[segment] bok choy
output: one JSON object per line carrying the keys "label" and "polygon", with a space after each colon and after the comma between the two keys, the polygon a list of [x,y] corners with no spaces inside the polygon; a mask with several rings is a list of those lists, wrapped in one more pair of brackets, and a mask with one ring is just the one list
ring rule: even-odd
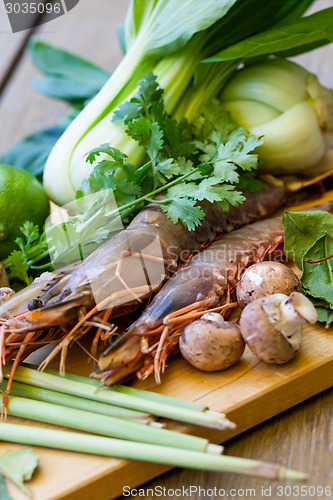
{"label": "bok choy", "polygon": [[257,150],[262,162],[261,169],[266,172],[277,174],[303,172],[312,167],[316,166],[333,142],[333,93],[320,84],[316,76],[308,72],[300,66],[284,59],[275,58],[266,60],[260,63],[249,66],[237,72],[224,88],[221,96],[226,108],[231,114],[234,120],[254,135],[263,137],[263,143]]}
{"label": "bok choy", "polygon": [[[84,156],[91,150],[106,144],[125,153],[135,169],[148,161],[143,147],[127,136],[124,123],[114,121],[114,110],[125,101],[136,99],[137,83],[145,72],[153,72],[164,91],[165,108],[168,113],[176,113],[179,118],[179,109],[184,110],[181,114],[191,119],[202,105],[220,92],[222,86],[241,62],[256,55],[247,50],[255,36],[272,37],[273,41],[259,54],[280,53],[284,56],[292,55],[328,43],[332,38],[333,29],[326,20],[333,18],[333,9],[327,9],[325,30],[318,34],[316,14],[303,19],[298,19],[313,1],[303,0],[272,2],[264,2],[257,0],[210,0],[203,3],[199,0],[147,0],[139,2],[133,0],[128,11],[124,32],[127,53],[114,73],[99,93],[85,108],[71,124],[58,141],[50,155],[45,168],[44,183],[49,196],[61,205],[73,199],[83,180],[87,179],[96,166],[96,163],[86,164]],[[113,172],[115,180],[119,182],[124,179],[123,172]],[[281,25],[287,37],[283,38],[278,29]],[[202,60],[209,61],[204,64],[199,64]],[[237,49],[234,56],[233,47]],[[298,22],[301,28],[298,32]]]}

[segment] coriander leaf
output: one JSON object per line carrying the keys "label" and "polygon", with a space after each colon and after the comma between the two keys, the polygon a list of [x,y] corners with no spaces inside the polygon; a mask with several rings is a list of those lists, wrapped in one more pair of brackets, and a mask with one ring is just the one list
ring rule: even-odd
{"label": "coriander leaf", "polygon": [[222,185],[217,185],[218,179],[211,177],[203,180],[197,187],[197,191],[192,196],[193,198],[201,201],[205,199],[212,203],[215,202],[224,202],[223,206],[223,210],[226,211],[229,209],[228,204],[235,206],[237,206],[245,200],[245,197],[240,192],[235,190],[235,187],[226,184]]}
{"label": "coriander leaf", "polygon": [[326,233],[321,237],[306,251],[303,257],[303,274],[301,278],[302,285],[311,296],[326,301],[331,308],[333,308],[333,257],[317,263],[311,263],[306,260],[317,260],[325,258],[333,254],[333,237]]}
{"label": "coriander leaf", "polygon": [[192,197],[193,194],[195,194],[198,188],[197,184],[194,182],[182,182],[184,183],[179,183],[168,189],[167,194],[167,198],[174,199],[180,197],[188,196]]}
{"label": "coriander leaf", "polygon": [[123,165],[125,159],[127,159],[127,155],[123,153],[119,150],[110,146],[109,143],[105,143],[89,151],[86,155],[87,156],[86,161],[92,164],[96,161],[96,158],[102,154],[104,154],[112,157],[115,163],[119,165]]}
{"label": "coriander leaf", "polygon": [[20,280],[27,285],[31,284],[31,280],[28,275],[29,266],[27,263],[26,255],[21,251],[17,250],[13,250],[7,259],[7,262],[9,266],[9,272],[8,274],[9,280],[15,279],[15,278]]}
{"label": "coriander leaf", "polygon": [[112,122],[117,123],[126,123],[138,117],[140,113],[141,107],[140,103],[136,101],[131,100],[123,103],[114,111],[113,115]]}
{"label": "coriander leaf", "polygon": [[116,123],[123,123],[127,125],[141,117],[147,118],[151,109],[161,105],[163,91],[159,86],[156,75],[151,72],[147,72],[142,75],[144,77],[138,83],[138,89],[135,95],[132,99],[121,104],[115,111],[113,115],[112,121]]}
{"label": "coriander leaf", "polygon": [[195,206],[195,201],[187,198],[182,198],[178,199],[173,199],[169,202],[161,205],[163,210],[172,221],[175,224],[180,220],[190,231],[195,229],[196,226],[200,225],[201,220],[205,217],[205,213],[203,211],[200,207]]}
{"label": "coriander leaf", "polygon": [[9,450],[0,456],[0,469],[1,473],[16,484],[27,496],[32,497],[30,490],[24,485],[23,481],[27,481],[31,479],[32,475],[38,464],[39,456],[31,449],[23,449],[21,450]]}
{"label": "coriander leaf", "polygon": [[235,152],[233,150],[234,146],[230,142],[225,145],[220,145],[218,149],[217,157],[214,161],[214,176],[219,178],[222,181],[233,183],[236,183],[239,179],[239,175],[237,171],[237,166],[233,160]]}
{"label": "coriander leaf", "polygon": [[26,239],[26,245],[30,245],[39,238],[39,227],[38,225],[34,225],[31,221],[25,221],[23,225],[22,225],[20,229]]}
{"label": "coriander leaf", "polygon": [[163,91],[160,87],[157,81],[157,76],[151,72],[147,72],[142,75],[144,77],[138,82],[139,90],[139,95],[141,99],[147,107],[153,106],[157,102],[161,100],[163,95]]}
{"label": "coriander leaf", "polygon": [[177,162],[172,158],[168,158],[158,163],[158,171],[164,175],[167,179],[171,179],[172,177],[180,174],[182,169],[181,168],[180,164]]}
{"label": "coriander leaf", "polygon": [[164,135],[164,149],[166,155],[172,158],[178,158],[183,157],[188,158],[192,158],[195,152],[196,148],[193,138],[193,135],[186,119],[184,118],[179,122],[165,115],[164,116],[162,122],[162,127]]}
{"label": "coriander leaf", "polygon": [[131,122],[127,124],[127,134],[139,143],[140,145],[144,147],[150,159],[153,160],[157,156],[158,152],[162,149],[163,143],[163,132],[158,124],[154,121],[151,125],[144,116],[142,116]]}
{"label": "coriander leaf", "polygon": [[260,179],[256,178],[255,173],[253,172],[243,172],[239,179],[239,180],[237,184],[237,188],[243,192],[247,192],[252,194],[262,192],[264,188],[263,183]]}
{"label": "coriander leaf", "polygon": [[283,221],[285,233],[284,238],[284,251],[288,258],[296,262],[297,266],[302,270],[302,260],[304,255],[307,251],[319,238],[323,236],[326,232],[333,235],[333,214],[324,211],[314,210],[315,211],[297,212],[286,211],[283,217]]}

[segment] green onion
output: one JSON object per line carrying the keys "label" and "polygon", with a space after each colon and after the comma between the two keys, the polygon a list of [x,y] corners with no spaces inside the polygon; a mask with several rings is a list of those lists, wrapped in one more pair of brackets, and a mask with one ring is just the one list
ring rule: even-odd
{"label": "green onion", "polygon": [[[148,412],[154,415],[219,430],[232,429],[235,427],[224,415],[216,412],[196,411],[182,407],[173,406],[152,400],[142,399],[132,395],[105,389],[99,390],[94,386],[57,376],[20,366],[16,370],[13,377],[14,380],[39,387],[40,387],[93,400],[139,411]],[[9,377],[10,366],[4,367],[4,376]]]}
{"label": "green onion", "polygon": [[[102,435],[164,446],[216,454],[222,452],[222,447],[209,443],[206,439],[193,436],[168,430],[145,426],[123,419],[123,420],[112,417],[75,409],[13,396],[8,396],[7,413],[13,416],[35,420]],[[3,401],[4,396],[0,396],[0,401]]]}
{"label": "green onion", "polygon": [[194,469],[227,472],[276,479],[284,479],[297,481],[306,479],[306,474],[300,472],[287,469],[276,464],[265,463],[260,461],[226,456],[217,456],[196,452],[163,447],[154,445],[135,443],[97,436],[39,428],[4,423],[0,423],[0,439],[12,442],[88,453],[126,459],[130,459]]}

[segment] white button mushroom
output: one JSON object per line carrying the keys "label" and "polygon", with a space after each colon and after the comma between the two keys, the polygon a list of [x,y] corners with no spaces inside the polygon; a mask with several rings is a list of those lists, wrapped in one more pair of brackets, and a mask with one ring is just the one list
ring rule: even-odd
{"label": "white button mushroom", "polygon": [[247,305],[242,312],[240,319],[240,324],[241,334],[251,350],[259,359],[268,363],[284,364],[293,358],[300,348],[302,337],[302,325],[306,323],[314,325],[318,320],[318,315],[311,301],[299,292],[294,292],[288,297],[283,294],[276,294],[256,300]]}
{"label": "white button mushroom", "polygon": [[253,265],[245,270],[237,286],[237,299],[240,307],[243,308],[252,301],[272,294],[281,293],[288,295],[293,292],[301,292],[301,284],[296,274],[284,264],[273,261],[265,261]]}
{"label": "white button mushroom", "polygon": [[194,321],[185,327],[179,341],[179,347],[182,355],[190,364],[199,369],[209,372],[223,370],[230,367],[238,361],[244,352],[245,344],[240,332],[239,326],[231,322],[226,322],[218,313],[207,313],[200,319]]}

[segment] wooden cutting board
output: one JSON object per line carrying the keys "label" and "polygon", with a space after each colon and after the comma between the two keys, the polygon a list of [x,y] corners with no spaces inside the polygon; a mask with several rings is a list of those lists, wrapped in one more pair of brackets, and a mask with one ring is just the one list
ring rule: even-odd
{"label": "wooden cutting board", "polygon": [[[160,386],[156,386],[153,379],[133,384],[138,387],[202,403],[214,410],[226,413],[237,425],[236,429],[225,433],[200,428],[174,424],[173,428],[208,438],[213,442],[220,443],[246,430],[328,388],[333,385],[333,328],[327,330],[319,325],[304,328],[304,339],[302,348],[295,359],[286,365],[267,365],[261,362],[247,349],[240,362],[224,372],[212,373],[204,373],[194,369],[178,356],[172,357]],[[36,500],[90,500],[95,497],[101,500],[110,500],[122,494],[124,486],[135,487],[167,471],[170,467],[131,461],[120,460],[35,447],[35,451],[40,455],[40,465],[29,485]],[[81,351],[73,349],[67,363],[67,371],[86,375],[93,371]],[[310,205],[304,204],[293,208],[299,209],[333,199],[332,191]],[[10,493],[15,500],[27,498],[11,484]],[[16,449],[21,447],[10,443],[0,443],[0,454],[9,449]],[[21,419],[9,418],[10,422],[38,425]]]}

